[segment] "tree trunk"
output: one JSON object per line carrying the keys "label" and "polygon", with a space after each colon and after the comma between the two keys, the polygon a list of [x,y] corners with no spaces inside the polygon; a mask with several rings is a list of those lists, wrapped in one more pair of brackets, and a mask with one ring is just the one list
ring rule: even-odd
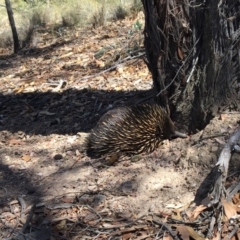
{"label": "tree trunk", "polygon": [[6,7],[10,25],[11,27],[13,37],[14,45],[14,53],[17,53],[18,52],[20,47],[19,42],[18,36],[13,15],[11,4],[9,0],[5,0]]}
{"label": "tree trunk", "polygon": [[145,14],[145,28],[144,33],[148,67],[152,74],[155,89],[157,93],[158,101],[170,111],[174,120],[177,115],[180,120],[183,127],[188,131],[193,132],[204,127],[217,112],[227,108],[236,110],[238,107],[240,80],[240,16],[239,12],[240,6],[240,1],[232,0],[213,0],[209,1],[199,0],[192,1],[188,0],[181,1],[175,0],[142,0]]}

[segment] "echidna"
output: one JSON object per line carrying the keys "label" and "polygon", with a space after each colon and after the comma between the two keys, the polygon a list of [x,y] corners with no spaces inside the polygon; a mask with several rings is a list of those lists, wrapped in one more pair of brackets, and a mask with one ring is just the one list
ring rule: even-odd
{"label": "echidna", "polygon": [[174,136],[179,137],[185,137],[187,135],[176,131],[173,122],[163,108],[156,104],[145,104],[143,105],[117,108],[109,111],[104,115],[100,119],[97,124],[92,130],[86,141],[86,145],[87,155],[96,158],[106,154],[124,153],[129,154],[133,154],[145,152],[148,153],[152,152],[160,143],[164,139],[168,139]]}

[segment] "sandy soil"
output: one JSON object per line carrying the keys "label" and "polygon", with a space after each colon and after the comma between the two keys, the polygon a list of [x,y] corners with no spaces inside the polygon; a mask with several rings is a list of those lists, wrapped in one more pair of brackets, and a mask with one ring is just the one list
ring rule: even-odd
{"label": "sandy soil", "polygon": [[[142,60],[133,63],[133,67],[144,73],[142,78],[127,71],[132,67],[125,67],[124,71],[117,69],[109,74],[108,78],[93,77],[88,81],[81,81],[77,84],[70,84],[63,90],[56,92],[49,88],[42,91],[43,81],[41,77],[32,84],[28,77],[30,72],[24,70],[23,66],[31,63],[37,65],[36,61],[41,61],[42,65],[48,65],[49,56],[70,49],[78,43],[77,41],[61,45],[51,52],[47,51],[33,57],[22,55],[10,57],[11,66],[7,67],[2,65],[1,70],[2,81],[0,99],[0,217],[1,238],[6,238],[20,229],[22,225],[19,217],[23,212],[23,206],[20,202],[19,198],[24,201],[28,210],[22,218],[24,223],[34,202],[38,204],[42,215],[34,218],[35,223],[55,225],[54,233],[60,232],[61,227],[56,219],[54,223],[47,217],[50,209],[56,214],[68,207],[59,204],[76,203],[80,206],[87,206],[95,211],[104,210],[110,216],[135,219],[151,212],[157,213],[166,212],[173,208],[179,208],[197,200],[196,194],[201,184],[217,161],[220,152],[231,134],[237,129],[240,113],[222,113],[215,117],[203,130],[184,139],[165,140],[163,145],[150,154],[127,157],[122,157],[113,165],[107,165],[105,159],[95,160],[87,157],[84,150],[84,139],[100,117],[108,110],[115,107],[139,102],[151,93],[150,76]],[[82,78],[77,71],[61,68],[61,76],[68,74],[67,79]],[[231,171],[239,171],[240,156],[234,153],[231,165]],[[68,209],[68,214],[77,219],[78,215],[73,208]],[[35,75],[31,76],[31,80],[36,79],[40,70],[33,69]],[[90,33],[92,41],[97,38],[95,33]],[[46,233],[42,238],[47,240],[50,233]],[[19,74],[12,74],[20,71],[22,75],[19,81]],[[75,235],[75,239],[83,239]],[[57,65],[62,65],[60,59]],[[83,42],[78,45],[82,46]]]}

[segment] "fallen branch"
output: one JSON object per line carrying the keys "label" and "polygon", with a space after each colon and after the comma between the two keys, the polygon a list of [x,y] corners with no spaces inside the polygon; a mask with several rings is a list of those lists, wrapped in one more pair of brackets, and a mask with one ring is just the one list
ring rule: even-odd
{"label": "fallen branch", "polygon": [[[238,128],[236,132],[233,134],[225,145],[219,157],[218,161],[216,165],[217,173],[217,175],[214,182],[215,182],[214,187],[209,197],[210,198],[210,202],[207,206],[211,206],[219,202],[221,197],[227,198],[227,196],[225,188],[225,184],[228,172],[229,164],[230,158],[231,160],[231,155],[233,151],[237,151],[238,152],[239,147],[238,143],[240,142],[240,128]],[[239,187],[240,186],[236,186],[236,189],[230,190],[229,189],[229,194],[231,191],[231,197],[235,191],[236,192]]]}
{"label": "fallen branch", "polygon": [[160,226],[170,234],[173,239],[178,240],[179,240],[178,236],[176,235],[166,223],[158,221],[158,220],[153,219],[152,221],[154,221],[152,222]]}
{"label": "fallen branch", "polygon": [[20,231],[20,232],[24,234],[26,231],[27,227],[29,227],[29,225],[32,219],[36,208],[36,204],[35,203],[32,207],[27,219],[25,223]]}
{"label": "fallen branch", "polygon": [[98,73],[91,75],[85,76],[77,80],[75,83],[79,83],[80,81],[85,80],[87,79],[96,77],[101,75],[107,72],[111,71],[115,69],[121,64],[129,60],[131,60],[141,57],[145,55],[145,51],[144,53],[142,53],[136,56],[129,56],[121,60],[120,61],[109,68],[102,71]]}

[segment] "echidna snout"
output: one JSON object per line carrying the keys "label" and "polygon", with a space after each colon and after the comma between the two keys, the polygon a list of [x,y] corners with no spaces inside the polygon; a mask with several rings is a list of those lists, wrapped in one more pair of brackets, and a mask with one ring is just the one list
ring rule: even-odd
{"label": "echidna snout", "polygon": [[152,105],[148,104],[117,108],[110,111],[103,115],[97,124],[92,130],[86,141],[86,147],[87,155],[91,157],[100,157],[106,154],[113,154],[120,153],[135,154],[144,152],[149,153],[156,149],[160,144],[162,140],[173,137],[186,137],[186,135],[175,130],[175,127],[171,119],[163,108],[156,104]]}

